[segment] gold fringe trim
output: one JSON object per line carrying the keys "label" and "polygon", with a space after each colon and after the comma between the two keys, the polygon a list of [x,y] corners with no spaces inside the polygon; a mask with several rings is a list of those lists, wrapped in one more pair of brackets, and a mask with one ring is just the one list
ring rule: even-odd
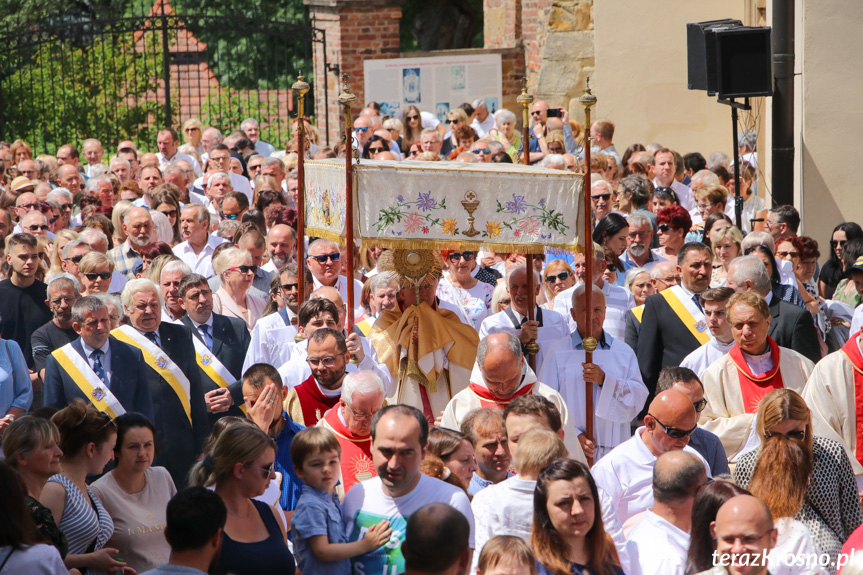
{"label": "gold fringe trim", "polygon": [[420,384],[424,386],[430,394],[436,393],[437,389],[437,385],[436,381],[430,381],[421,370],[417,361],[408,359],[405,357],[400,361],[399,377],[399,381],[403,381],[407,377],[411,377],[417,380]]}
{"label": "gold fringe trim", "polygon": [[340,247],[345,245],[345,238],[338,234],[330,230],[326,229],[311,227],[305,227],[304,231],[306,236],[311,237],[323,238],[337,243]]}

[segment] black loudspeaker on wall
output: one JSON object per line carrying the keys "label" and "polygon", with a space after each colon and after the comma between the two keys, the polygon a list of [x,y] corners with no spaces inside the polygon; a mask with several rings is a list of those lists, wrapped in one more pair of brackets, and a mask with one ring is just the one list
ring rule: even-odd
{"label": "black loudspeaker on wall", "polygon": [[738,20],[729,19],[687,24],[688,88],[694,90],[706,90],[709,95],[716,95],[720,98],[731,98],[765,96],[772,96],[772,64],[770,27],[746,27]]}

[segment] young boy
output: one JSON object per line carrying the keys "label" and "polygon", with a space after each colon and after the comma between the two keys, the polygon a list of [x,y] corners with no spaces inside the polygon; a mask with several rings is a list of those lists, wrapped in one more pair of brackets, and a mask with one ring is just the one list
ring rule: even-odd
{"label": "young boy", "polygon": [[296,473],[305,483],[291,522],[293,545],[298,568],[304,573],[319,575],[350,575],[350,558],[368,553],[377,549],[389,540],[392,532],[389,522],[383,521],[371,527],[363,539],[348,543],[344,530],[340,505],[334,489],[340,474],[340,462],[341,448],[335,435],[329,430],[319,427],[312,427],[299,431],[291,443],[290,452]]}

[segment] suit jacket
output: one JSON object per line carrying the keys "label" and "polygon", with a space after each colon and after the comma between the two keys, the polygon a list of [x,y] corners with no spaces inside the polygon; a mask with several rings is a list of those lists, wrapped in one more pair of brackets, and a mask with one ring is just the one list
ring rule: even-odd
{"label": "suit jacket", "polygon": [[789,348],[808,358],[813,364],[821,360],[821,352],[818,333],[811,314],[806,309],[782,300],[774,294],[770,304],[771,321],[768,334],[779,346]]}
{"label": "suit jacket", "polygon": [[[221,417],[229,415],[240,417],[246,417],[239,407],[244,401],[242,390],[242,368],[251,339],[250,334],[244,322],[239,319],[213,313],[212,337],[213,341],[213,353],[234,377],[235,381],[230,382],[229,391],[233,400],[233,404],[229,410],[217,414],[208,413],[209,423],[213,424]],[[198,366],[203,392],[205,394],[219,387],[217,383]],[[193,336],[204,342],[201,334],[188,315],[184,315],[180,321],[189,328]]]}
{"label": "suit jacket", "polygon": [[634,351],[636,351],[641,329],[641,322],[637,319],[632,310],[628,310],[625,315],[625,343]]}
{"label": "suit jacket", "polygon": [[662,368],[668,366],[678,366],[686,356],[701,345],[700,343],[676,314],[661,294],[653,294],[646,299],[636,351],[637,358],[643,380],[649,391],[649,395],[641,415],[644,415],[655,394],[658,377]]}
{"label": "suit jacket", "polygon": [[[109,383],[110,390],[127,412],[139,412],[152,421],[154,417],[154,410],[146,375],[147,367],[140,350],[109,335],[109,346],[111,357],[111,375]],[[53,355],[49,355],[46,360],[44,390],[44,405],[60,409],[64,408],[77,398],[83,399],[89,404],[90,400],[79,388]],[[70,343],[76,352],[87,359],[80,337]]]}
{"label": "suit jacket", "polygon": [[205,445],[210,430],[194,348],[189,330],[184,326],[162,322],[158,331],[162,349],[186,376],[190,384],[190,407],[192,423],[190,423],[180,400],[168,382],[147,365],[146,373],[152,398],[155,417],[154,422],[157,432],[156,443],[159,449],[153,465],[166,467],[178,488],[186,485],[188,472]]}

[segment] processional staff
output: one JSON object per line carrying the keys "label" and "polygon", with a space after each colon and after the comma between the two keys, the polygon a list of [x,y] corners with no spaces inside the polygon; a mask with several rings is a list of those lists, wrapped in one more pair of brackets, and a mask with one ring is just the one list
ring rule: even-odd
{"label": "processional staff", "polygon": [[305,128],[304,105],[305,95],[310,91],[310,86],[300,74],[292,88],[293,92],[297,94],[298,106],[298,160],[297,171],[298,179],[297,210],[297,262],[298,272],[297,285],[299,306],[305,301],[305,296],[310,295],[304,293],[305,283],[305,266],[306,262],[305,253],[305,191],[304,168],[305,146]]}
{"label": "processional staff", "polygon": [[[535,99],[527,92],[527,79],[525,76],[522,81],[522,91],[516,100],[523,106],[523,135],[522,139],[523,163],[526,167],[530,165],[529,137],[530,130],[529,123],[530,117],[529,108]],[[533,259],[533,253],[526,253],[527,283],[527,291],[529,295],[529,302],[527,316],[528,321],[535,321],[535,315],[536,302],[535,291],[535,281]],[[539,351],[539,347],[535,339],[531,339],[526,346],[528,357],[528,365],[536,372],[536,355]]]}
{"label": "processional staff", "polygon": [[[353,226],[354,222],[353,195],[353,159],[354,151],[352,139],[352,121],[351,104],[357,100],[357,96],[350,91],[347,82],[349,76],[345,73],[342,77],[343,82],[342,91],[337,99],[344,109],[344,116],[346,171],[346,196],[345,207],[346,235],[345,239],[347,264],[347,300],[346,304],[347,320],[347,334],[354,333],[354,233]],[[354,357],[350,361],[355,362]]]}

